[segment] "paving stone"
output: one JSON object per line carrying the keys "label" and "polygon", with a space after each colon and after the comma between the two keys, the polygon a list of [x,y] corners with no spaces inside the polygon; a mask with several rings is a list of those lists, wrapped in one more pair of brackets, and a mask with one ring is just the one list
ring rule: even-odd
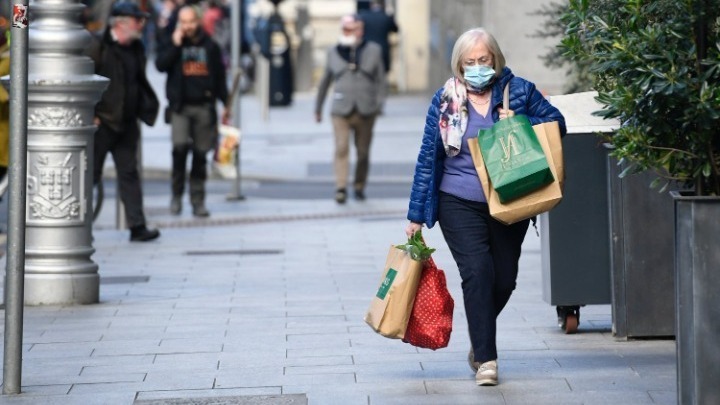
{"label": "paving stone", "polygon": [[132,344],[106,345],[98,348],[92,353],[97,356],[107,356],[152,354],[185,353],[212,352],[220,352],[222,349],[222,344],[218,343],[214,344],[210,343],[205,343],[201,346],[187,346],[175,344],[171,345],[160,346],[158,341],[158,344]]}
{"label": "paving stone", "polygon": [[160,390],[201,389],[209,389],[213,388],[215,373],[197,373],[190,371],[186,373],[161,373],[149,374],[144,382],[127,383],[123,382],[113,383],[74,384],[70,392],[71,395],[97,392],[136,392],[143,390],[147,391]]}
{"label": "paving stone", "polygon": [[369,405],[369,400],[368,395],[360,393],[361,394],[351,393],[344,393],[330,394],[327,393],[323,394],[316,394],[318,395],[310,394],[308,396],[308,403],[311,405],[336,405],[340,404],[345,405]]}
{"label": "paving stone", "polygon": [[33,344],[31,348],[23,354],[23,359],[63,358],[70,357],[89,357],[94,353],[94,349],[86,344],[78,343],[50,343],[46,344]]}
{"label": "paving stone", "polygon": [[166,399],[174,399],[181,398],[185,399],[208,398],[215,398],[219,399],[230,400],[236,397],[261,396],[281,395],[281,387],[258,387],[256,388],[226,389],[200,390],[187,390],[165,391],[140,391],[137,396],[136,401],[144,401]]}
{"label": "paving stone", "polygon": [[102,336],[101,341],[109,341],[132,340],[146,339],[148,338],[160,340],[165,334],[166,326],[149,325],[139,325],[136,327],[130,328],[114,325],[102,330]]}
{"label": "paving stone", "polygon": [[513,405],[537,404],[552,405],[556,404],[571,405],[600,405],[635,404],[639,405],[652,403],[651,399],[647,393],[637,392],[621,392],[575,391],[571,393],[563,394],[541,394],[530,392],[515,392],[510,393],[502,392],[507,405]]}
{"label": "paving stone", "polygon": [[437,351],[431,351],[396,353],[369,353],[353,354],[354,364],[378,364],[393,363],[415,361],[422,363],[427,362],[435,362],[446,361],[450,362],[457,361],[464,361],[467,357],[467,349],[463,352],[456,352],[448,350],[439,350]]}
{"label": "paving stone", "polygon": [[269,352],[249,352],[221,353],[219,365],[219,369],[257,368],[268,368],[270,367],[279,370],[285,365],[287,360],[285,355],[285,351]]}
{"label": "paving stone", "polygon": [[651,390],[648,392],[654,403],[658,404],[673,405],[678,404],[678,395],[676,390]]}
{"label": "paving stone", "polygon": [[329,324],[316,324],[318,325],[306,324],[299,325],[293,322],[293,326],[286,329],[286,336],[297,335],[303,335],[316,334],[319,332],[333,334],[339,334],[343,333],[347,334],[349,339],[352,340],[353,333],[349,333],[349,327],[347,322],[343,323],[327,325]]}
{"label": "paving stone", "polygon": [[83,374],[82,373],[74,374],[48,373],[26,374],[23,378],[23,383],[30,385],[62,385],[77,384],[112,383],[139,382],[143,381],[146,375],[145,373],[126,373],[121,370],[109,370],[111,372]]}
{"label": "paving stone", "polygon": [[425,386],[422,380],[412,381],[383,381],[367,383],[358,382],[346,383],[324,384],[319,380],[313,383],[298,385],[293,385],[289,384],[283,386],[283,392],[288,393],[302,393],[307,392],[310,398],[315,398],[320,397],[341,398],[345,396],[370,395],[422,395],[427,393]]}
{"label": "paving stone", "polygon": [[431,394],[425,395],[381,395],[383,396],[370,395],[370,402],[374,405],[403,405],[407,404],[428,405],[436,405],[441,403],[459,405],[475,405],[479,403],[492,405],[496,404],[501,405],[505,405],[506,403],[502,396],[488,393],[488,391],[476,394],[451,394],[435,395]]}
{"label": "paving stone", "polygon": [[394,364],[377,364],[357,366],[358,368],[356,372],[357,376],[357,381],[365,383],[370,382],[376,382],[386,380],[400,381],[407,380],[422,380],[429,374],[422,370],[418,363],[396,363]]}
{"label": "paving stone", "polygon": [[[37,396],[66,396],[73,385],[67,384],[50,385],[48,384],[36,385],[26,384],[22,384],[20,396],[26,396],[32,397]],[[19,396],[9,395],[11,396],[3,397],[4,398],[18,398]]]}
{"label": "paving stone", "polygon": [[113,392],[111,393],[97,393],[82,395],[66,395],[38,396],[34,395],[6,396],[3,397],[3,404],[12,405],[105,405],[109,404],[118,405],[132,405],[134,401],[135,393],[121,393]]}
{"label": "paving stone", "polygon": [[[219,371],[215,386],[219,388],[233,388],[284,385],[306,385],[318,381],[319,379],[317,374],[303,375],[282,375],[282,373],[271,371],[256,371],[252,373],[248,373],[241,370],[234,371],[234,372]],[[321,381],[325,384],[329,385],[354,383],[356,380],[354,374],[349,373],[347,374],[322,374]]]}
{"label": "paving stone", "polygon": [[228,405],[232,404],[243,405],[305,405],[308,403],[305,395],[253,395],[251,396],[217,397],[195,398],[189,399],[181,398],[173,399],[141,400],[135,402],[136,405]]}
{"label": "paving stone", "polygon": [[295,334],[287,335],[287,340],[286,347],[290,349],[326,348],[330,348],[337,347],[341,348],[350,347],[350,337],[344,333],[342,334],[315,334],[301,335]]}
{"label": "paving stone", "polygon": [[575,374],[567,377],[568,384],[573,391],[597,391],[604,392],[621,391],[634,392],[640,387],[644,387],[644,391],[667,389],[668,386],[673,383],[673,379],[666,379],[644,378],[632,374],[632,372],[622,372],[626,370],[600,369],[596,369],[594,373],[586,373],[582,375]]}
{"label": "paving stone", "polygon": [[282,362],[287,368],[296,367],[326,366],[340,366],[351,365],[353,364],[353,360],[352,356],[328,356],[324,357],[307,357],[286,359]]}

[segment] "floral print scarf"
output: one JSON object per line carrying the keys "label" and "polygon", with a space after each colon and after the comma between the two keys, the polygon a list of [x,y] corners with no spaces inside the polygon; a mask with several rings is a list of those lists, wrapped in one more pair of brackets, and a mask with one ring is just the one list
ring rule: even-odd
{"label": "floral print scarf", "polygon": [[467,90],[466,86],[454,77],[446,81],[440,100],[440,109],[439,128],[445,151],[448,157],[456,156],[460,152],[462,139],[467,127],[468,119],[467,96]]}

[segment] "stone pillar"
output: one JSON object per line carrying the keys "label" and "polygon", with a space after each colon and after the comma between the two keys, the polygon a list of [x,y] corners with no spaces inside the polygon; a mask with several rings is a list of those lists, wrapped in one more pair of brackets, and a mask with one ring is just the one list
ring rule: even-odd
{"label": "stone pillar", "polygon": [[99,283],[98,266],[90,259],[95,250],[92,246],[92,188],[93,136],[96,130],[93,123],[94,107],[108,83],[107,79],[95,75],[93,61],[81,54],[91,40],[90,34],[78,23],[80,14],[85,7],[76,0],[35,0],[31,5],[32,19],[29,34],[28,133],[26,231],[25,304],[30,305],[83,304],[96,303],[99,299]]}

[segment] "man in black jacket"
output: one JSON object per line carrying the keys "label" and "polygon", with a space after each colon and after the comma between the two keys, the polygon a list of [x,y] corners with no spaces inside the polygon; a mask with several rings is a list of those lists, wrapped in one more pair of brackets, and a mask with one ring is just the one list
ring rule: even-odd
{"label": "man in black jacket", "polygon": [[100,182],[107,152],[112,153],[116,168],[121,198],[123,202],[128,225],[131,231],[130,241],[147,241],[155,239],[160,235],[159,230],[147,228],[143,208],[143,197],[138,168],[137,153],[140,136],[139,119],[152,127],[158,114],[159,102],[147,79],[145,72],[146,61],[144,47],[140,40],[143,26],[148,15],[140,10],[136,4],[124,0],[113,5],[107,29],[101,39],[94,38],[86,53],[95,62],[95,72],[110,79],[109,85],[95,109],[95,123],[98,127],[94,140],[94,183]]}
{"label": "man in black jacket", "polygon": [[225,68],[219,46],[200,28],[200,11],[194,6],[185,6],[179,10],[177,27],[172,35],[170,46],[165,47],[158,55],[156,65],[159,71],[168,73],[166,91],[169,104],[169,118],[172,128],[172,153],[173,161],[171,186],[173,195],[170,208],[173,214],[178,215],[182,212],[182,197],[185,185],[187,156],[192,149],[192,166],[189,178],[190,200],[194,215],[198,217],[208,217],[209,213],[205,206],[205,182],[207,178],[207,154],[215,146],[217,134],[217,122],[216,101],[221,101],[225,106],[223,121],[230,117],[227,104],[228,95]]}

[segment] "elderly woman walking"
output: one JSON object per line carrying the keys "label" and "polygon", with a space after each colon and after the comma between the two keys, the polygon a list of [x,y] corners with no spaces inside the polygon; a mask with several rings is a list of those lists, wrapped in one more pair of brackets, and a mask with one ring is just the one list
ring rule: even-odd
{"label": "elderly woman walking", "polygon": [[[453,75],[434,96],[428,111],[424,133],[415,171],[407,217],[410,222],[405,230],[409,237],[425,225],[430,229],[437,221],[460,272],[471,346],[468,359],[471,367],[476,373],[476,384],[481,385],[498,385],[498,355],[496,345],[496,319],[507,303],[516,285],[521,248],[529,223],[529,219],[510,225],[504,225],[490,216],[487,202],[466,141],[477,136],[479,130],[490,128],[496,122],[512,114],[526,115],[532,125],[544,122],[558,121],[563,136],[566,130],[564,120],[560,112],[547,101],[531,82],[515,76],[505,64],[505,58],[494,37],[481,27],[463,33],[455,43],[450,62]],[[503,89],[509,84],[509,111],[502,110]]]}

